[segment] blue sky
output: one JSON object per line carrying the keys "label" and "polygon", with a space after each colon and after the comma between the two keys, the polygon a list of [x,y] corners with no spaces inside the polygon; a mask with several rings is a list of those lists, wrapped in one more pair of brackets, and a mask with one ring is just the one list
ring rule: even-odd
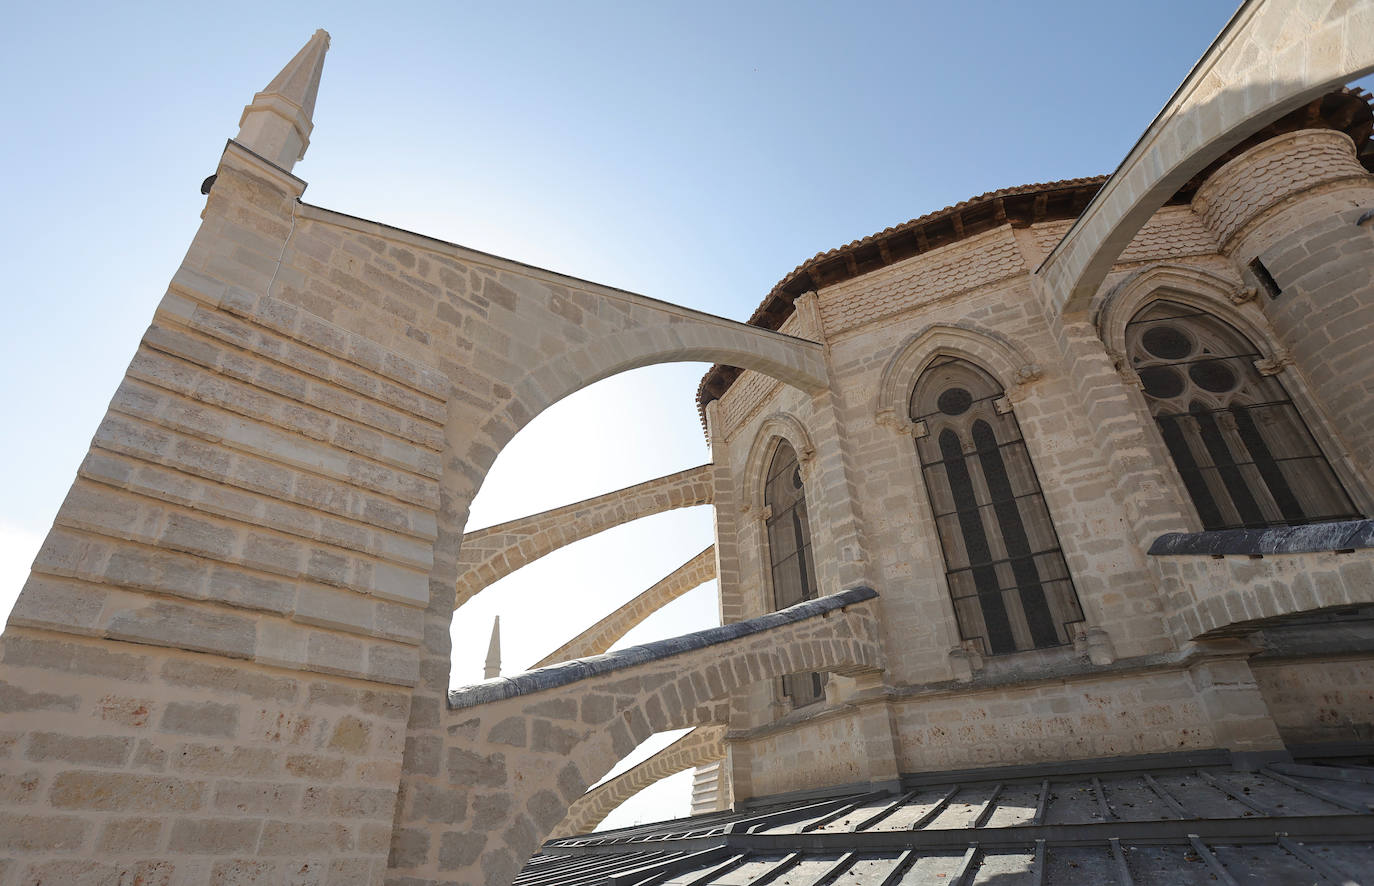
{"label": "blue sky", "polygon": [[[309,182],[309,202],[737,319],[745,319],[778,279],[812,255],[993,188],[1111,171],[1222,27],[1235,5],[1216,1],[1099,3],[555,3],[31,4],[10,8],[0,46],[10,124],[0,146],[0,237],[8,256],[0,394],[9,421],[0,441],[0,598],[17,591],[115,386],[199,222],[199,182],[211,173],[243,107],[319,26],[332,33],[309,153],[294,171]],[[646,368],[603,382],[553,407],[519,435],[499,460],[474,509],[474,527],[512,518],[709,461],[692,402],[703,365]],[[455,684],[478,679],[492,615],[502,614],[506,669],[519,670],[710,543],[710,513],[702,507],[624,526],[525,568],[464,606],[455,628]],[[716,617],[709,585],[652,619],[629,643],[704,627]],[[625,812],[620,819],[684,812],[681,777]]]}

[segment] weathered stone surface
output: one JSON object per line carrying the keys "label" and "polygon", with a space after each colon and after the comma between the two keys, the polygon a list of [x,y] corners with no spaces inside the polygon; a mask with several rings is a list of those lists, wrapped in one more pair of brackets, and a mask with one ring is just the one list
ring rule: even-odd
{"label": "weathered stone surface", "polygon": [[[327,36],[319,35],[251,107],[215,171],[200,229],[137,349],[32,569],[0,648],[2,882],[505,884],[566,811],[663,772],[666,756],[578,800],[585,788],[653,732],[695,726],[697,738],[727,732],[733,798],[896,779],[901,773],[1178,750],[1278,751],[1286,741],[1346,740],[1374,728],[1366,692],[1368,647],[1337,615],[1374,605],[1369,521],[1199,535],[1182,468],[1162,438],[1124,345],[1133,316],[1162,298],[1211,314],[1252,341],[1256,371],[1282,385],[1351,504],[1345,513],[1370,513],[1374,288],[1366,211],[1374,192],[1361,160],[1368,108],[1348,93],[1273,122],[1276,113],[1373,64],[1361,27],[1369,4],[1247,4],[1111,180],[1013,188],[815,258],[777,288],[751,324],[736,323],[307,205],[290,167],[304,150]],[[939,433],[948,410],[912,415],[918,380],[955,358],[989,374],[999,392],[974,407],[1017,431],[1016,495],[1039,483],[1034,532],[1057,539],[1078,611],[1018,653],[991,655],[983,599],[950,600],[949,550],[940,541],[955,505],[940,501],[912,442]],[[680,360],[719,361],[702,392],[713,463],[475,533],[463,532],[472,496],[503,447],[540,411],[592,381],[644,364]],[[452,610],[500,576],[560,546],[631,518],[704,503],[716,505],[716,546],[552,656],[571,661],[447,693]],[[769,467],[784,441],[798,458],[793,487],[807,502],[808,602],[776,611],[787,538],[772,515]],[[605,654],[613,640],[655,606],[709,574],[719,578],[723,627]],[[1019,563],[1007,512],[983,520],[993,549]],[[1256,633],[1284,654],[1258,658],[1226,637]],[[811,672],[831,675],[823,697],[792,711]],[[1316,618],[1336,624],[1320,647],[1290,626]],[[980,447],[976,482],[991,487],[999,475]],[[1209,174],[1165,207],[1180,185],[1211,163]],[[1023,585],[1012,616],[1036,604]]]}
{"label": "weathered stone surface", "polygon": [[239,709],[233,705],[212,702],[194,703],[179,702],[166,705],[159,724],[160,731],[188,735],[218,737],[232,737],[237,733]]}
{"label": "weathered stone surface", "polygon": [[817,600],[800,603],[781,611],[744,622],[708,629],[679,637],[621,650],[587,659],[530,671],[513,678],[499,678],[480,684],[453,690],[449,695],[449,708],[459,709],[553,688],[591,676],[609,673],[630,667],[705,648],[712,645],[738,639],[823,614],[876,597],[876,592],[869,588],[855,588]]}

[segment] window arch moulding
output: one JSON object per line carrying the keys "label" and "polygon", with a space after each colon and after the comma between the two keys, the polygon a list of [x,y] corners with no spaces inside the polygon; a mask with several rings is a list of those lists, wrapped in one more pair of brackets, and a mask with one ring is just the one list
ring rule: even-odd
{"label": "window arch moulding", "polygon": [[[1176,264],[1157,264],[1136,272],[1109,290],[1095,305],[1092,314],[1099,336],[1109,355],[1121,367],[1125,365],[1126,328],[1136,314],[1150,301],[1166,299],[1205,311],[1234,326],[1259,348],[1264,358],[1278,362],[1289,359],[1286,352],[1273,335],[1258,306],[1244,307],[1254,300],[1255,289],[1247,286],[1239,276],[1230,277],[1205,269]],[[1134,372],[1123,372],[1134,384]]]}
{"label": "window arch moulding", "polygon": [[1044,369],[1029,349],[1001,334],[965,321],[952,324],[930,324],[904,341],[887,363],[881,376],[875,412],[876,422],[893,428],[901,433],[917,436],[919,430],[909,412],[909,399],[919,377],[938,359],[951,357],[965,360],[982,367],[999,382],[1008,401],[1014,402],[1024,395],[1025,387],[1043,377]]}
{"label": "window arch moulding", "polygon": [[[814,556],[814,540],[808,502],[815,451],[804,428],[795,416],[779,413],[764,420],[747,463],[749,491],[746,499],[757,507],[759,535],[765,609],[776,611],[817,597],[820,591]],[[783,716],[787,710],[810,706],[823,700],[829,675],[805,671],[784,675],[774,689],[774,714]]]}
{"label": "window arch moulding", "polygon": [[803,481],[811,481],[811,468],[814,463],[815,447],[805,426],[795,415],[779,412],[771,414],[764,419],[755,435],[745,463],[745,494],[740,510],[746,514],[761,513],[765,505],[765,475],[779,441],[786,441],[796,453],[800,464]]}

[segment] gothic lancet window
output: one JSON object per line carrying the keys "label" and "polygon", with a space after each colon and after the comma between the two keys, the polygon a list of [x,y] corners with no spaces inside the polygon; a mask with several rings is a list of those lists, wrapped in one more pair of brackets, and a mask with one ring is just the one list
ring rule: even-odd
{"label": "gothic lancet window", "polygon": [[[775,609],[782,609],[817,597],[817,586],[805,492],[798,458],[792,446],[785,441],[780,441],[768,468],[764,494],[768,516],[766,522],[769,561]],[[789,698],[795,708],[818,701],[823,693],[823,679],[819,673],[799,673],[783,677],[783,694]]]}
{"label": "gothic lancet window", "polygon": [[965,360],[941,357],[921,375],[910,401],[911,417],[923,431],[916,444],[945,562],[947,580],[963,640],[978,643],[984,655],[1063,645],[1071,640],[1068,626],[1084,619],[1051,518],[1017,422],[1008,410],[998,409],[1004,391],[992,376]]}
{"label": "gothic lancet window", "polygon": [[1360,516],[1277,377],[1261,375],[1253,363],[1262,356],[1243,334],[1207,312],[1161,299],[1143,308],[1126,326],[1126,349],[1166,446],[1205,529],[1258,528],[1353,518]]}

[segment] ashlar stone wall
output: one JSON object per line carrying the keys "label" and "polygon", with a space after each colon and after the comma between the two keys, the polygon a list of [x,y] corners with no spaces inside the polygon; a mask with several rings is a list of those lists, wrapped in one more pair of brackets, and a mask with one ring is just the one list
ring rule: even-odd
{"label": "ashlar stone wall", "polygon": [[[744,687],[798,670],[823,669],[859,676],[881,670],[882,662],[871,590],[822,598],[761,619],[547,669],[454,691],[439,739],[417,738],[405,764],[412,777],[406,781],[391,860],[396,883],[408,886],[444,883],[508,883],[588,787],[654,732],[725,723],[731,696]],[[871,780],[885,782],[897,776],[886,722],[865,735]]]}
{"label": "ashlar stone wall", "polygon": [[[1374,204],[1374,179],[1356,159],[1354,145],[1344,133],[1306,129],[1265,143],[1228,162],[1199,192],[1193,203],[1207,208],[1207,222],[1226,238],[1228,252],[1256,289],[1255,305],[1266,315],[1283,350],[1276,355],[1282,381],[1296,401],[1305,401],[1315,392],[1321,408],[1305,412],[1304,418],[1322,438],[1338,471],[1367,513],[1373,503],[1365,492],[1374,476],[1374,423],[1367,405],[1374,394],[1374,349],[1370,348],[1368,331],[1374,327],[1374,225],[1356,223]],[[1281,288],[1272,296],[1247,268],[1257,258]]]}
{"label": "ashlar stone wall", "polygon": [[1374,661],[1367,656],[1345,656],[1325,661],[1276,660],[1255,662],[1252,668],[1266,704],[1286,742],[1292,745],[1328,743],[1366,743],[1374,739]]}
{"label": "ashlar stone wall", "polygon": [[405,762],[430,737],[441,738],[461,542],[469,503],[500,448],[523,424],[559,397],[619,370],[670,360],[723,360],[759,369],[814,391],[825,387],[825,365],[817,345],[470,251],[300,203],[303,182],[231,141],[213,181],[200,229],[147,331],[38,558],[0,645],[0,696],[10,708],[0,777],[15,788],[0,794],[10,878],[144,875],[195,884],[226,876],[275,883],[286,859],[341,882],[377,883],[383,875]]}
{"label": "ashlar stone wall", "polygon": [[[943,562],[905,415],[905,398],[924,364],[939,354],[968,358],[1000,378],[1031,454],[1086,616],[1075,647],[1029,655],[993,668],[1004,684],[1040,673],[1084,671],[1115,661],[1143,663],[1197,654],[1190,641],[1233,625],[1362,601],[1363,554],[1217,561],[1148,556],[1148,547],[1161,534],[1196,529],[1197,520],[1116,338],[1132,312],[1153,297],[1184,298],[1246,330],[1294,393],[1338,469],[1353,428],[1368,411],[1321,426],[1326,410],[1363,402],[1358,372],[1341,388],[1328,385],[1330,364],[1358,366],[1373,353],[1346,334],[1346,345],[1323,352],[1313,379],[1304,360],[1282,350],[1283,332],[1271,319],[1275,308],[1319,317],[1300,289],[1289,302],[1256,299],[1233,247],[1268,231],[1276,244],[1335,200],[1363,200],[1369,178],[1355,163],[1344,134],[1315,131],[1275,139],[1234,161],[1209,180],[1194,204],[1159,211],[1121,252],[1087,318],[1055,316],[1041,300],[1030,276],[1065,229],[1063,223],[992,231],[804,296],[790,322],[826,344],[839,427],[857,512],[863,514],[861,563],[871,582],[881,587],[888,693],[926,695],[943,681],[980,681],[978,659],[950,653],[961,645],[943,577]],[[708,412],[720,501],[734,502],[728,514],[718,513],[718,533],[730,525],[734,578],[722,584],[723,610],[751,615],[768,609],[766,557],[758,488],[770,439],[788,439],[807,463],[824,444],[809,397],[745,372]],[[1041,759],[1117,753],[1147,745],[1152,753],[1207,742],[1236,749],[1278,744],[1272,721],[1240,711],[1232,723],[1189,667],[1176,662],[1170,691],[1187,700],[1146,724],[1129,712],[1098,736],[1096,718],[1067,730],[1031,735],[1017,721],[985,726],[987,743],[930,741],[911,714],[893,712],[896,733],[910,766],[979,766],[1033,738]],[[815,748],[832,772],[812,780],[836,783],[851,760],[840,737],[856,722],[843,688],[814,710],[788,712],[771,688],[760,687],[738,701],[729,741],[738,799],[750,784],[764,793],[795,787]],[[1334,273],[1355,293],[1364,292],[1357,254],[1365,231],[1348,219],[1331,249],[1352,251]],[[1101,692],[1144,693],[1120,673],[1092,675]],[[812,526],[818,559],[843,557],[824,525]],[[1035,706],[1038,690],[1006,688],[1006,708]],[[1093,715],[1072,692],[1055,702],[1066,716]],[[1251,676],[1236,691],[1252,709],[1264,707]],[[827,488],[806,481],[811,508],[829,508]],[[1344,471],[1360,502],[1368,486],[1359,470]],[[1302,159],[1315,151],[1320,159],[1310,180],[1301,178]],[[1274,172],[1257,183],[1249,167],[1258,161]]]}

